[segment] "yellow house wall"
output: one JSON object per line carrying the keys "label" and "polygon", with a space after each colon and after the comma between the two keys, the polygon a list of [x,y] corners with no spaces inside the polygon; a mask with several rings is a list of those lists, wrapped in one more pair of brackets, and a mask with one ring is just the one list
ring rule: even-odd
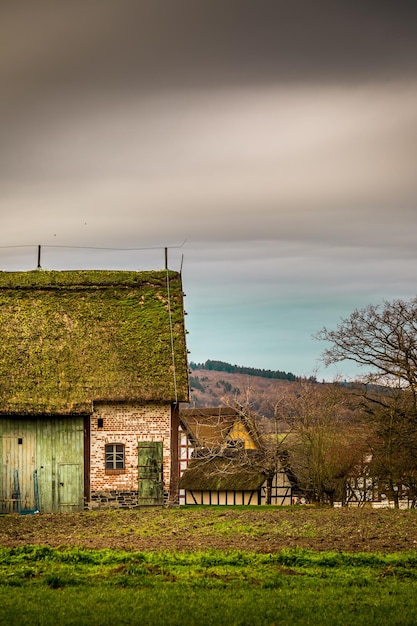
{"label": "yellow house wall", "polygon": [[257,446],[250,434],[244,425],[240,422],[236,422],[233,426],[228,435],[228,439],[239,440],[243,441],[245,449],[256,449]]}

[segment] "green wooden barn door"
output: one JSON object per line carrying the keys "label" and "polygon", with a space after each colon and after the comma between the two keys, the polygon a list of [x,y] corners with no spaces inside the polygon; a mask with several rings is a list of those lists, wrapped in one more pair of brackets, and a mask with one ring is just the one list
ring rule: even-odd
{"label": "green wooden barn door", "polygon": [[163,442],[138,442],[138,505],[159,505],[163,504]]}
{"label": "green wooden barn door", "polygon": [[[1,449],[1,472],[0,476],[1,484],[1,505],[0,512],[15,512],[19,510],[33,510],[35,506],[35,499],[33,477],[33,472],[36,468],[36,424],[29,420],[12,418],[3,418],[0,443]],[[18,503],[16,489],[17,481],[19,489],[20,497]],[[17,472],[15,480],[15,472]]]}
{"label": "green wooden barn door", "polygon": [[60,463],[58,466],[58,477],[59,481],[58,490],[58,508],[59,512],[72,512],[80,510],[82,507],[82,469],[80,464],[64,463]]}

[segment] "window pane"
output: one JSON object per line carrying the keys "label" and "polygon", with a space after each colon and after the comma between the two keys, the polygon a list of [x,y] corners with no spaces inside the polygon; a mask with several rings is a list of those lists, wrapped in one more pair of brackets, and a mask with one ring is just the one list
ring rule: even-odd
{"label": "window pane", "polygon": [[105,448],[105,467],[107,470],[118,469],[124,469],[124,444],[107,444]]}

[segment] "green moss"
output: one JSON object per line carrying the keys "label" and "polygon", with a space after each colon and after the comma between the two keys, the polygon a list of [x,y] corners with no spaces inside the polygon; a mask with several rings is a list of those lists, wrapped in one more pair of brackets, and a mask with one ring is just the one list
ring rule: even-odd
{"label": "green moss", "polygon": [[233,459],[229,458],[215,456],[207,459],[192,459],[180,480],[180,488],[184,489],[202,491],[231,491],[258,490],[265,481],[265,477],[254,467],[243,467],[241,458],[237,457]]}
{"label": "green moss", "polygon": [[[105,271],[33,272],[0,273],[0,322],[2,330],[0,362],[0,412],[60,413],[89,411],[93,401],[171,401],[188,399],[188,375],[183,318],[182,286],[179,274],[172,272],[125,272]],[[167,277],[169,281],[169,299],[168,294]]]}
{"label": "green moss", "polygon": [[[81,270],[59,271],[34,270],[26,272],[0,272],[0,288],[25,289],[36,287],[51,289],[51,288],[68,287],[76,289],[83,287],[99,287],[119,285],[139,287],[147,284],[157,286],[166,287],[167,271],[146,271],[140,272],[104,270]],[[179,278],[179,274],[169,270],[168,274],[171,281]]]}

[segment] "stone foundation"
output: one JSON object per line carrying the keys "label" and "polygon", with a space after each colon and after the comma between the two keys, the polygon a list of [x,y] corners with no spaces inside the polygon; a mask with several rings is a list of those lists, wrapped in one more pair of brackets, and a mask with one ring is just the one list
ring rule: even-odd
{"label": "stone foundation", "polygon": [[[86,505],[86,510],[123,509],[137,509],[141,507],[138,504],[138,491],[99,490],[98,490],[91,493],[90,501]],[[168,501],[168,492],[164,492],[164,504],[166,505]]]}
{"label": "stone foundation", "polygon": [[112,509],[112,508],[123,509],[127,509],[138,508],[138,492],[134,491],[102,490],[91,492],[90,501],[87,506],[89,510]]}

